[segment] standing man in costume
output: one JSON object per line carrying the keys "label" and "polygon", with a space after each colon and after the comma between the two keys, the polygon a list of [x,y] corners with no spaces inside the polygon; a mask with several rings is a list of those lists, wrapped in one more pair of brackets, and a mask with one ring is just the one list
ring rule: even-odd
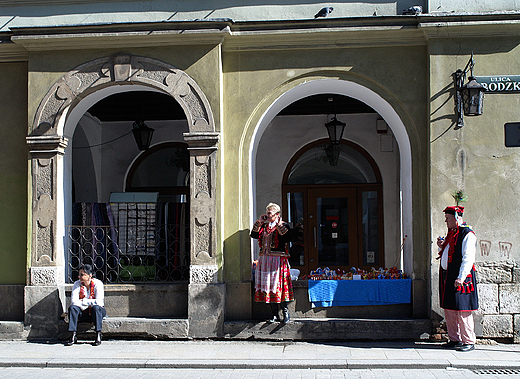
{"label": "standing man in costume", "polygon": [[443,346],[453,348],[459,351],[473,351],[476,338],[472,311],[478,310],[478,297],[474,263],[476,250],[476,237],[474,232],[463,222],[462,218],[464,207],[458,206],[451,206],[444,209],[445,219],[449,232],[445,238],[439,237],[436,242],[439,248],[440,268],[439,278],[440,282],[440,305],[444,310],[447,329],[450,341]]}
{"label": "standing man in costume", "polygon": [[100,280],[93,278],[93,270],[91,265],[85,264],[79,269],[78,279],[73,286],[71,296],[71,304],[69,308],[69,326],[68,330],[72,333],[69,340],[66,345],[71,346],[77,342],[77,328],[78,322],[91,322],[95,324],[96,336],[94,346],[99,346],[101,342],[102,319],[106,316],[106,311],[104,307],[104,289],[103,284]]}
{"label": "standing man in costume", "polygon": [[[292,233],[288,224],[282,221],[280,214],[281,209],[277,204],[271,203],[266,208],[266,214],[261,215],[255,223],[252,229],[250,236],[255,239],[258,239],[260,248],[260,254],[256,268],[255,277],[255,302],[264,302],[270,304],[272,315],[272,322],[280,321],[286,324],[290,319],[288,307],[288,302],[294,300],[292,284],[288,259],[289,255],[285,245],[292,240]],[[281,305],[283,313],[283,319],[280,320],[279,313],[279,306]]]}

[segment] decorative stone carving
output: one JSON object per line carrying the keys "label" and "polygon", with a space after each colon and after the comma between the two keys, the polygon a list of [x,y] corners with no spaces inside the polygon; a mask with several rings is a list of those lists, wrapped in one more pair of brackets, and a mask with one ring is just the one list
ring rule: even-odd
{"label": "decorative stone carving", "polygon": [[191,261],[193,265],[197,265],[216,264],[216,258],[215,253],[216,247],[215,232],[215,185],[214,181],[215,173],[215,160],[216,148],[219,138],[218,134],[214,133],[190,133],[184,135],[185,139],[189,146],[190,155],[190,181],[193,187],[192,196],[190,200],[191,210],[193,217],[190,225],[192,241],[191,254]]}
{"label": "decorative stone carving", "polygon": [[185,73],[168,64],[150,58],[128,55],[111,56],[91,61],[66,74],[56,82],[41,102],[35,117],[33,135],[52,135],[58,133],[55,129],[57,120],[65,108],[77,99],[78,95],[87,91],[92,92],[98,87],[112,83],[140,83],[153,86],[167,92],[177,100],[186,113],[190,131],[195,132],[209,132],[214,131],[214,123],[209,103],[197,84]]}
{"label": "decorative stone carving", "polygon": [[200,283],[198,284],[207,283],[217,283],[218,266],[214,265],[191,265],[190,270],[190,283]]}
{"label": "decorative stone carving", "polygon": [[43,195],[48,195],[52,201],[53,187],[53,161],[50,159],[37,159],[37,171],[36,175],[37,179],[37,195],[39,199]]}
{"label": "decorative stone carving", "polygon": [[63,283],[63,279],[58,267],[31,267],[30,272],[30,277],[31,285],[38,286],[42,286],[59,285]]}
{"label": "decorative stone carving", "polygon": [[212,223],[210,219],[209,222],[205,224],[201,224],[195,221],[196,230],[195,228],[193,235],[195,236],[195,257],[197,262],[207,261],[213,257],[213,250],[211,245],[212,237]]}

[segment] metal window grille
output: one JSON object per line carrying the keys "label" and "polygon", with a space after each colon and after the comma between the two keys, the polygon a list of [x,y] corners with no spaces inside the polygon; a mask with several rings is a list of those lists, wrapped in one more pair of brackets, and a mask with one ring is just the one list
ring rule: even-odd
{"label": "metal window grille", "polygon": [[162,282],[168,282],[187,281],[189,273],[189,226],[187,217],[179,218],[177,223],[170,223],[157,225],[155,203],[112,203],[111,207],[114,218],[114,226],[67,226],[68,250],[68,282],[72,283],[77,279],[79,268],[82,264],[92,264],[97,278],[107,283]]}

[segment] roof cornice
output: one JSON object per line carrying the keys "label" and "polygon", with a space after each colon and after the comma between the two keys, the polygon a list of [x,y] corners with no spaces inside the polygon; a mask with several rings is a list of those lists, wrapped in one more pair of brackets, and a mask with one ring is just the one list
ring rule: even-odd
{"label": "roof cornice", "polygon": [[234,51],[292,49],[321,49],[384,46],[426,45],[429,39],[440,38],[518,35],[520,24],[520,12],[482,14],[426,14],[418,16],[383,16],[282,21],[235,22],[229,19],[213,19],[182,21],[74,25],[47,27],[14,27],[0,39],[0,61],[11,60],[27,60],[27,52],[36,51],[117,48],[186,45],[213,45],[222,44],[224,51]]}

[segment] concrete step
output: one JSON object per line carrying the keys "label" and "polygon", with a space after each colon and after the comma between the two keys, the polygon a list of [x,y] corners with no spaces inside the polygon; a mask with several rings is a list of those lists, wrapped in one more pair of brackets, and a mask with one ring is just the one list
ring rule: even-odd
{"label": "concrete step", "polygon": [[[125,317],[108,317],[103,320],[102,332],[105,338],[124,339],[183,339],[188,338],[188,319],[171,319],[149,318]],[[80,338],[93,338],[95,332],[93,326],[87,323],[80,323],[78,326],[78,334]],[[67,339],[69,335],[68,328],[68,324],[64,321],[60,321],[58,338],[62,340]]]}
{"label": "concrete step", "polygon": [[288,324],[248,321],[232,321],[224,323],[224,338],[237,339],[252,339],[297,340],[414,340],[419,340],[424,333],[431,334],[432,330],[431,320],[427,319],[368,319],[310,318],[291,319]]}
{"label": "concrete step", "polygon": [[24,323],[21,321],[0,321],[0,340],[18,340],[26,338],[26,333],[24,329]]}

